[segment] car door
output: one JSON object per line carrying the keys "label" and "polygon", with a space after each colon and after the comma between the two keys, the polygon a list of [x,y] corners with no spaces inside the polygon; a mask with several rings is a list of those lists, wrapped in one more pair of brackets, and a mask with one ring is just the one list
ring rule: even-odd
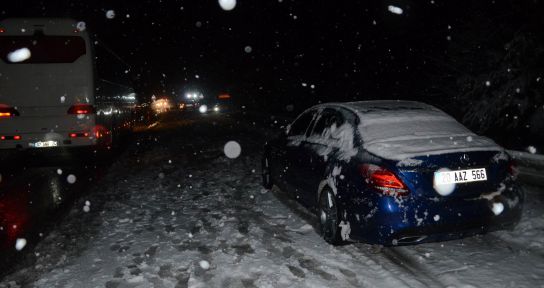
{"label": "car door", "polygon": [[315,204],[316,192],[320,182],[324,179],[326,172],[328,162],[335,156],[339,146],[335,144],[336,139],[332,138],[330,131],[343,124],[343,117],[339,112],[331,108],[324,108],[317,117],[313,126],[312,130],[308,133],[308,137],[303,142],[301,146],[300,159],[300,166],[304,168],[300,176],[301,182],[301,188],[304,192],[303,198],[307,204],[311,205]]}
{"label": "car door", "polygon": [[278,162],[282,163],[277,167],[279,175],[281,176],[285,185],[285,189],[294,194],[296,198],[300,198],[300,180],[298,176],[300,173],[300,161],[301,145],[305,139],[308,128],[314,119],[317,111],[312,109],[305,112],[298,117],[290,126],[287,132],[285,144],[280,151],[276,151],[276,155],[277,159],[283,159]]}

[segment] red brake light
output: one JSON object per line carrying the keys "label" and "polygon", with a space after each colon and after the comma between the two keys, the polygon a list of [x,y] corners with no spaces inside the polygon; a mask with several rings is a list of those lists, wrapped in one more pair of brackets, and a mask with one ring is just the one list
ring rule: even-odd
{"label": "red brake light", "polygon": [[92,105],[86,104],[75,104],[77,105],[72,105],[68,110],[68,114],[72,114],[81,115],[91,114],[95,113],[95,109]]}
{"label": "red brake light", "polygon": [[362,164],[360,168],[361,173],[365,180],[369,185],[385,195],[392,196],[407,196],[409,193],[407,186],[392,172],[386,169],[376,165],[368,164]]}
{"label": "red brake light", "polygon": [[17,135],[11,136],[1,135],[0,138],[0,140],[20,140],[23,138],[19,135]]}
{"label": "red brake light", "polygon": [[69,137],[72,138],[85,137],[89,137],[90,134],[87,132],[83,132],[77,133],[71,132],[73,133],[69,133]]}
{"label": "red brake light", "polygon": [[0,118],[7,118],[17,116],[19,116],[19,113],[15,108],[7,106],[0,105]]}
{"label": "red brake light", "polygon": [[1,28],[0,29],[0,33],[5,33],[5,29]]}

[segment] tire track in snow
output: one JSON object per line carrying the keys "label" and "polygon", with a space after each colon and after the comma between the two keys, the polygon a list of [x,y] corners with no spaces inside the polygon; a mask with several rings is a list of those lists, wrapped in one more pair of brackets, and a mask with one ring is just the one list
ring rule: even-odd
{"label": "tire track in snow", "polygon": [[[380,287],[384,286],[399,287],[425,287],[424,283],[415,281],[420,285],[415,286],[410,282],[401,277],[380,263],[380,259],[375,259],[369,255],[367,251],[360,250],[361,254],[354,252],[350,246],[355,246],[359,244],[347,244],[349,245],[336,247],[333,249],[337,249],[348,255],[354,263],[359,263],[354,266],[371,270],[371,275],[381,275],[380,279],[387,279],[388,283],[383,285],[378,285],[373,281],[371,282],[364,277],[367,275],[362,276],[363,280],[360,280],[361,277],[355,277],[355,281],[350,281],[346,276],[346,281],[355,287]],[[318,231],[317,224],[318,219],[317,216],[309,211],[297,202],[292,196],[275,186],[271,191],[271,193],[275,199],[285,206],[304,222],[311,224],[315,231]],[[332,263],[335,261],[330,261],[327,266],[337,266],[337,263]],[[309,257],[308,252],[310,251],[305,251],[304,256]],[[357,275],[360,275],[360,271],[354,270]],[[329,245],[324,240],[323,241],[323,245]],[[342,273],[341,268],[339,271]]]}
{"label": "tire track in snow", "polygon": [[445,287],[449,286],[433,276],[432,272],[418,262],[412,257],[403,251],[401,247],[384,247],[381,254],[387,259],[407,273],[417,278],[419,282],[423,283],[426,287]]}
{"label": "tire track in snow", "polygon": [[[396,270],[386,266],[382,258],[373,255],[358,245],[365,245],[367,244],[351,243],[337,248],[351,257],[353,261],[359,262],[361,267],[364,267],[371,270],[371,275],[380,275],[380,279],[386,279],[390,282],[393,278],[396,283],[393,285],[387,285],[384,283],[383,287],[426,287],[425,283],[419,281],[415,279],[406,279],[405,275]],[[395,264],[391,262],[388,264]],[[357,251],[352,251],[354,249]]]}

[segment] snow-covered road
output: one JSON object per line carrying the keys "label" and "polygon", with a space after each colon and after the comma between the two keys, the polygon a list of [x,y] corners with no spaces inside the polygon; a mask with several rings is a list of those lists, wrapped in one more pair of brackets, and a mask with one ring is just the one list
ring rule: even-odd
{"label": "snow-covered road", "polygon": [[[260,152],[265,140],[273,130],[263,123],[254,124],[220,116],[195,119],[171,116],[138,135],[137,139],[109,169],[106,176],[93,187],[86,197],[78,200],[70,212],[1,283],[0,287],[292,287],[544,287],[544,189],[527,186],[527,202],[522,221],[514,231],[503,231],[461,240],[401,247],[385,248],[358,243],[335,247],[324,242],[317,233],[314,216],[292,200],[285,192],[264,190],[260,184]],[[232,139],[242,146],[242,154],[233,160],[224,156],[223,146]]]}

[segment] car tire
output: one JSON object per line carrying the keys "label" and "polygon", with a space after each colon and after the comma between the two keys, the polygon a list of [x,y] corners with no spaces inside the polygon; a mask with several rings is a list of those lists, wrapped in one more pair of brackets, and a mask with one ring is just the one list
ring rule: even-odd
{"label": "car tire", "polygon": [[270,165],[270,158],[268,153],[263,154],[262,163],[262,183],[263,187],[267,189],[271,189],[273,185],[271,172]]}
{"label": "car tire", "polygon": [[334,194],[330,188],[326,187],[321,194],[319,201],[318,213],[320,232],[325,241],[333,245],[339,245],[343,243],[340,233],[339,220],[338,210],[336,202],[336,198]]}

